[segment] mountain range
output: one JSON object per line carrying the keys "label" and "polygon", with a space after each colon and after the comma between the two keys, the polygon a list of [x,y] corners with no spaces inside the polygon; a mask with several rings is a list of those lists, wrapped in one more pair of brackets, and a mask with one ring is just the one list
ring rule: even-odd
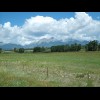
{"label": "mountain range", "polygon": [[37,46],[43,47],[41,46],[48,47],[49,47],[57,45],[63,45],[70,44],[68,45],[76,43],[83,45],[87,44],[89,41],[83,41],[75,40],[71,39],[66,41],[56,40],[55,40],[52,38],[49,39],[42,39],[39,41],[35,43],[31,43],[27,45],[22,46],[22,45],[17,44],[7,43],[6,44],[2,42],[0,42],[0,48],[4,49],[5,50],[10,50],[14,48],[33,48]]}

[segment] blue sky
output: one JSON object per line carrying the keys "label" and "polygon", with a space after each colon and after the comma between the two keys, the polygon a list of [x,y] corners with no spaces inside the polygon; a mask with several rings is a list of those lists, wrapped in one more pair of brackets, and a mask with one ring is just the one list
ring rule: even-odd
{"label": "blue sky", "polygon": [[[48,16],[53,17],[53,18],[58,20],[62,18],[67,18],[74,17],[74,13],[76,12],[0,12],[0,24],[4,24],[6,22],[10,22],[13,24],[11,25],[16,25],[20,26],[24,24],[26,18],[27,19],[31,17],[38,16],[36,15],[43,16]],[[92,15],[93,19],[100,20],[98,17],[100,16],[100,12],[85,12],[88,13],[91,17]]]}
{"label": "blue sky", "polygon": [[25,19],[27,19],[31,17],[38,16],[36,15],[43,16],[47,16],[52,17],[58,20],[59,19],[63,18],[68,17],[68,18],[74,16],[74,12],[68,12],[70,13],[66,12],[1,12],[0,15],[0,23],[2,23],[2,24],[9,21],[13,24],[11,25],[17,25],[15,24],[20,25],[22,25],[24,23]]}
{"label": "blue sky", "polygon": [[45,41],[57,41],[55,40],[65,41],[65,42],[70,39],[80,40],[81,41],[85,40],[89,41],[92,40],[96,40],[100,41],[100,12],[0,12],[0,42],[7,43],[13,43],[23,45]]}

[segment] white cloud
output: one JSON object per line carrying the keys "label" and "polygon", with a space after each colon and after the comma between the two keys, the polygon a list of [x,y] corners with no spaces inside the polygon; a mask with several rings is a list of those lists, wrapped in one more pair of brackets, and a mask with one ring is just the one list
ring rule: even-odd
{"label": "white cloud", "polygon": [[5,25],[0,24],[0,42],[9,43],[14,43],[23,45],[32,43],[37,42],[40,40],[47,39],[49,39],[53,37],[56,40],[60,40],[64,41],[69,39],[84,40],[91,40],[95,39],[100,40],[100,22],[99,20],[95,20],[90,16],[87,13],[83,12],[76,12],[74,17],[68,18],[57,20],[51,17],[37,16],[29,18],[31,19],[26,19],[24,25],[20,27],[16,25],[14,26],[12,26],[10,22],[7,22],[3,24]]}

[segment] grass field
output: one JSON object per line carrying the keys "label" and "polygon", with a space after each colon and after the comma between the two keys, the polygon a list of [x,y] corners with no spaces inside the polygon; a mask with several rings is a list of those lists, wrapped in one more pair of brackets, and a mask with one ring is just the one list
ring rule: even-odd
{"label": "grass field", "polygon": [[51,86],[58,87],[81,87],[79,86],[86,87],[90,87],[88,86],[95,87],[100,86],[100,52],[67,52],[65,53],[26,53],[22,54],[16,53],[0,54],[0,86],[8,86],[13,87],[13,86],[17,87],[21,86],[27,87],[25,86],[34,87],[53,87]]}

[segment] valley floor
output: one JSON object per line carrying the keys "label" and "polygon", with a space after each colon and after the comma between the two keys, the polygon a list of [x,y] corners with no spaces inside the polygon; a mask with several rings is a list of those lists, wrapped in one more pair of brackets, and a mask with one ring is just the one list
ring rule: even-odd
{"label": "valley floor", "polygon": [[22,86],[27,87],[25,86],[34,87],[81,87],[79,86],[86,87],[90,87],[88,86],[95,87],[100,86],[100,52],[67,52],[63,53],[26,53],[22,54],[16,53],[0,54],[0,86],[4,86],[3,87],[7,86],[11,87],[15,86],[17,87]]}

